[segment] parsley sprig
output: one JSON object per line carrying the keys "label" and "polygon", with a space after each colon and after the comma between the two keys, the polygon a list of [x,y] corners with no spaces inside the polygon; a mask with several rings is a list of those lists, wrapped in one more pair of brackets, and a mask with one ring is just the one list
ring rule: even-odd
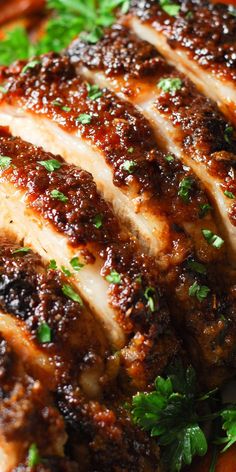
{"label": "parsley sprig", "polygon": [[0,43],[0,65],[8,65],[14,61],[20,59],[25,59],[51,51],[59,52],[68,46],[71,41],[80,33],[85,32],[83,36],[84,40],[94,44],[102,37],[104,28],[112,25],[116,19],[115,13],[117,8],[123,13],[127,12],[129,8],[129,0],[47,0],[47,8],[53,11],[53,15],[46,25],[44,34],[40,40],[36,43],[32,43],[25,28],[19,26],[7,32],[6,37]]}
{"label": "parsley sprig", "polygon": [[224,445],[223,452],[236,443],[236,405],[223,405],[222,409],[218,409],[220,404],[220,397],[218,389],[213,390],[206,393],[200,393],[197,383],[196,374],[192,366],[185,369],[182,364],[177,363],[167,378],[157,377],[155,384],[155,391],[148,393],[139,393],[132,398],[131,415],[133,422],[146,431],[162,446],[162,459],[166,464],[168,472],[178,472],[186,465],[190,465],[195,455],[202,456],[206,454],[208,447],[204,424],[208,424],[209,430],[209,421],[216,421],[221,430],[221,437],[217,439],[214,432],[216,428],[212,427],[213,436],[207,439],[214,444],[217,458],[218,450],[215,445]]}

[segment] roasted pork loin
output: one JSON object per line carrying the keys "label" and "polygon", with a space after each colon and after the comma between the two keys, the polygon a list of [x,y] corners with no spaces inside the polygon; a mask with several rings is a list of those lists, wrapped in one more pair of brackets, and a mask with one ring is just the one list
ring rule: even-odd
{"label": "roasted pork loin", "polygon": [[78,73],[82,73],[86,77],[93,80],[101,87],[108,87],[139,108],[150,121],[156,133],[159,143],[168,151],[190,167],[203,184],[217,212],[222,228],[230,246],[230,260],[236,252],[235,207],[235,201],[232,197],[236,192],[235,168],[236,164],[236,134],[231,124],[227,122],[214,104],[199,93],[192,83],[174,68],[168,65],[165,61],[151,45],[139,39],[125,28],[120,26],[114,26],[96,45],[90,46],[80,40],[76,40],[70,47],[68,52],[72,62],[76,64]]}
{"label": "roasted pork loin", "polygon": [[153,44],[165,57],[181,71],[185,73],[198,87],[206,95],[217,102],[229,119],[236,123],[236,20],[233,5],[224,5],[219,2],[214,4],[210,1],[194,0],[176,0],[177,10],[172,17],[156,0],[132,0],[128,23],[139,36]]}

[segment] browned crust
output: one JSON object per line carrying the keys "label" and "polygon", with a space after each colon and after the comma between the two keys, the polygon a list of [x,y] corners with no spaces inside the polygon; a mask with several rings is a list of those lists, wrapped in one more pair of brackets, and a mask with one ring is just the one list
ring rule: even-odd
{"label": "browned crust", "polygon": [[130,12],[136,14],[142,22],[150,24],[159,31],[163,32],[167,38],[170,46],[174,49],[178,47],[185,49],[191,59],[198,62],[199,66],[212,72],[218,77],[230,80],[235,82],[236,76],[236,19],[230,12],[228,6],[219,3],[214,4],[208,1],[196,0],[188,0],[176,1],[181,7],[179,14],[175,17],[171,17],[163,11],[156,0],[145,0],[141,2],[137,0],[132,0]]}

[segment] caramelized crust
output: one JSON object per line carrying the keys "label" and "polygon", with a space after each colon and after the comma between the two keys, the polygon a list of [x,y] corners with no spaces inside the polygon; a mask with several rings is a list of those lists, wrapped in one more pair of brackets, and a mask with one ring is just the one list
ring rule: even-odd
{"label": "caramelized crust", "polygon": [[173,17],[164,12],[155,0],[145,0],[141,2],[137,0],[132,0],[130,12],[136,15],[143,22],[147,22],[165,34],[171,47],[174,49],[178,46],[185,49],[193,60],[198,62],[202,68],[211,70],[217,76],[232,80],[236,80],[236,23],[235,16],[231,14],[228,6],[219,3],[215,4],[208,1],[196,0],[186,0],[176,1],[175,4],[179,4],[181,8],[179,14]]}

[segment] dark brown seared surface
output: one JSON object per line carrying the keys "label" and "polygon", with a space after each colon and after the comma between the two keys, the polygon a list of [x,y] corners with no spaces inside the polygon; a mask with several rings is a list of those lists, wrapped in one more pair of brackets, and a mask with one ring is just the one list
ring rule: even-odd
{"label": "dark brown seared surface", "polygon": [[[235,272],[231,273],[220,263],[206,263],[202,265],[205,270],[205,274],[199,274],[190,265],[192,261],[196,261],[196,257],[193,255],[180,267],[169,274],[169,287],[167,287],[166,293],[170,300],[170,305],[173,321],[178,329],[180,329],[180,335],[184,337],[187,347],[190,352],[191,358],[198,371],[201,372],[201,379],[210,385],[220,385],[228,377],[232,376],[236,365],[236,281]],[[210,290],[206,298],[200,301],[195,297],[189,296],[189,289],[195,282],[200,286],[208,287]]]}
{"label": "dark brown seared surface", "polygon": [[[88,96],[86,83],[79,78],[67,58],[60,58],[55,55],[48,55],[41,59],[41,65],[36,65],[35,69],[28,69],[25,74],[21,73],[23,65],[19,64],[11,69],[2,72],[2,79],[9,92],[2,97],[2,103],[8,103],[14,106],[24,105],[27,110],[48,117],[70,132],[78,130],[82,136],[97,147],[105,156],[106,161],[112,170],[114,184],[119,187],[131,197],[144,194],[145,198],[143,205],[157,215],[167,215],[172,225],[173,241],[179,238],[174,225],[182,225],[187,221],[193,221],[199,219],[199,206],[207,202],[207,198],[196,178],[188,171],[184,169],[182,165],[177,159],[170,162],[166,161],[166,156],[158,150],[153,131],[148,122],[133,106],[119,99],[113,94],[105,90],[102,91],[102,96],[96,100],[91,100]],[[180,182],[187,176],[191,177],[194,181],[189,201],[187,205],[178,194]],[[82,125],[75,120],[82,113],[90,114],[93,118],[90,124]],[[135,164],[131,174],[122,166],[126,160],[130,160]],[[70,112],[63,111],[61,107],[55,104],[55,100],[65,106],[70,108]],[[104,238],[100,229],[96,234]],[[114,29],[116,38],[120,31]],[[131,54],[134,58],[134,51],[130,47]],[[35,86],[38,92],[35,100]],[[114,220],[110,224],[114,228]]]}
{"label": "dark brown seared surface", "polygon": [[[78,377],[78,373],[90,365],[92,361],[98,365],[102,365],[102,359],[105,353],[109,354],[107,342],[99,326],[93,318],[87,314],[79,304],[68,298],[62,292],[63,285],[69,282],[61,272],[53,270],[45,269],[40,258],[31,251],[27,253],[14,253],[20,246],[9,243],[1,238],[0,257],[0,308],[4,311],[23,321],[32,340],[55,361],[55,376],[56,382],[74,377]],[[51,328],[51,343],[40,343],[37,336],[37,330],[44,322]]]}
{"label": "dark brown seared surface", "polygon": [[[102,71],[111,78],[122,79],[120,90],[132,99],[132,90],[136,90],[140,84],[147,87],[154,86],[158,95],[156,87],[160,79],[171,78],[181,79],[182,87],[173,94],[159,90],[159,94],[155,106],[159,113],[172,122],[178,134],[179,143],[186,153],[194,159],[207,165],[207,171],[222,182],[222,191],[227,191],[236,194],[236,183],[234,175],[236,163],[236,134],[234,130],[227,137],[227,129],[231,126],[220,112],[214,103],[199,93],[196,88],[185,76],[169,65],[165,61],[152,46],[138,38],[124,27],[116,24],[113,28],[107,30],[105,36],[94,46],[88,45],[80,40],[75,40],[68,50],[68,54],[74,64],[82,65],[96,71]],[[232,224],[235,224],[235,209],[233,200],[228,203],[232,203],[229,213]],[[170,188],[170,179],[165,173],[162,178],[167,184],[160,196],[167,195],[167,185]],[[177,182],[173,180],[174,189],[177,189]],[[175,201],[172,194],[171,202]],[[178,214],[175,208],[173,214]]]}
{"label": "dark brown seared surface", "polygon": [[169,45],[174,49],[179,47],[184,48],[192,59],[205,69],[209,69],[219,77],[220,76],[233,81],[236,79],[236,20],[235,16],[231,14],[227,5],[220,4],[214,4],[208,1],[196,0],[178,0],[174,2],[181,6],[179,14],[175,17],[170,16],[163,11],[156,0],[132,0],[130,11],[139,17],[140,21],[147,22],[166,35]]}
{"label": "dark brown seared surface", "polygon": [[5,441],[9,444],[15,441],[21,441],[20,456],[24,459],[29,447],[32,443],[36,443],[38,446],[42,455],[61,455],[66,438],[65,425],[63,418],[57,409],[53,404],[51,397],[43,387],[40,382],[35,380],[26,374],[20,360],[15,354],[5,340],[1,336],[0,343],[0,424],[1,440]]}

